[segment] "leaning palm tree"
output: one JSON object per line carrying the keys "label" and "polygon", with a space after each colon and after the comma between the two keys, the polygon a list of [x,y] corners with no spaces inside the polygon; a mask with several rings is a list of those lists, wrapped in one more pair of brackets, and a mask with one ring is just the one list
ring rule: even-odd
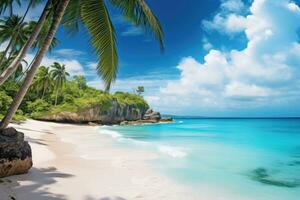
{"label": "leaning palm tree", "polygon": [[[13,102],[2,121],[0,125],[0,129],[5,128],[9,123],[25,95],[45,54],[49,47],[60,23],[63,16],[64,15],[63,24],[72,30],[77,30],[79,24],[83,24],[87,29],[91,37],[91,41],[99,60],[97,68],[97,71],[104,81],[106,90],[110,89],[112,83],[115,81],[118,69],[118,57],[117,53],[115,32],[106,4],[107,1],[101,0],[60,0],[54,11],[52,23],[47,36],[43,44],[38,52],[34,62],[31,67],[20,89],[14,98]],[[160,43],[161,49],[163,49],[163,32],[158,20],[147,5],[144,0],[110,0],[109,2],[120,10],[124,17],[132,22],[137,26],[141,26],[148,32],[153,33]]]}
{"label": "leaning palm tree", "polygon": [[15,15],[11,15],[13,16],[5,17],[4,19],[0,19],[0,43],[7,42],[8,42],[8,44],[0,58],[0,65],[2,65],[4,59],[9,51],[10,49],[10,55],[8,56],[8,60],[12,54],[16,51],[26,42],[27,36],[28,31],[26,29],[27,23],[22,21],[22,17]]}
{"label": "leaning palm tree", "polygon": [[51,67],[53,68],[50,73],[51,73],[52,80],[54,81],[54,85],[55,99],[55,105],[57,105],[57,101],[59,92],[62,90],[65,84],[67,77],[69,74],[66,70],[65,65],[62,65],[56,62],[55,61]]}
{"label": "leaning palm tree", "polygon": [[[6,69],[6,70],[1,73],[0,76],[0,86],[12,75],[17,68],[20,63],[25,57],[28,51],[34,43],[40,32],[46,19],[49,15],[50,11],[54,11],[53,10],[55,4],[55,0],[48,0],[40,17],[30,36],[22,48],[19,52],[15,59],[10,64]],[[0,6],[1,8],[1,3]]]}

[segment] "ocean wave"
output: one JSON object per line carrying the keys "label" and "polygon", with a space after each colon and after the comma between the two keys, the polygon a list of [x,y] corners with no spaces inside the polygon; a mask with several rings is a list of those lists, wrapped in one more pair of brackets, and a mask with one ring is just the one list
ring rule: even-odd
{"label": "ocean wave", "polygon": [[110,130],[104,128],[100,128],[102,129],[99,129],[99,132],[102,134],[111,136],[113,138],[117,139],[122,138],[122,135],[116,131]]}
{"label": "ocean wave", "polygon": [[166,145],[160,145],[159,147],[158,145],[158,150],[162,153],[163,153],[175,158],[181,158],[186,156],[187,154],[187,153],[183,151],[178,149],[178,148]]}
{"label": "ocean wave", "polygon": [[163,145],[158,143],[152,142],[148,142],[134,139],[130,138],[123,137],[121,133],[117,133],[119,132],[112,130],[107,129],[109,128],[102,127],[98,129],[99,133],[102,134],[107,135],[119,142],[128,143],[135,145],[137,145],[144,148],[145,147],[153,150],[158,151],[161,153],[174,158],[182,158],[186,156],[187,154],[184,150],[183,152],[183,148],[170,146],[171,145]]}

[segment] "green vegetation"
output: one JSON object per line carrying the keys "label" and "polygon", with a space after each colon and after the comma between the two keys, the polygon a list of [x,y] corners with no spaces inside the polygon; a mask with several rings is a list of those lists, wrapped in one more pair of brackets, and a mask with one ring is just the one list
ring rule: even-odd
{"label": "green vegetation", "polygon": [[138,95],[142,95],[145,91],[144,86],[138,86],[136,90],[136,92]]}
{"label": "green vegetation", "polygon": [[[87,85],[87,82],[84,76],[75,76],[70,80],[66,79],[68,73],[63,68],[63,73],[59,73],[59,76],[62,81],[57,85],[57,81],[58,67],[59,69],[63,66],[57,63],[49,67],[41,66],[38,71],[32,85],[26,95],[23,102],[20,107],[15,116],[14,120],[22,120],[26,117],[33,118],[37,118],[40,116],[49,115],[67,111],[70,112],[79,112],[86,108],[98,106],[104,111],[109,109],[113,100],[117,102],[122,106],[130,106],[137,109],[143,107],[147,108],[149,107],[145,100],[141,96],[134,94],[119,92],[114,93],[116,94],[110,94],[104,91],[98,90]],[[4,85],[0,87],[0,119],[4,115],[10,104],[15,93],[19,88],[19,84],[13,80],[8,80]],[[57,87],[59,87],[59,92],[57,93]]]}
{"label": "green vegetation", "polygon": [[[164,47],[163,42],[163,33],[162,28],[157,18],[144,0],[111,0],[107,1],[101,0],[87,0],[83,1],[77,0],[47,0],[44,8],[37,22],[29,23],[23,22],[30,9],[43,1],[35,0],[24,1],[28,4],[26,11],[22,17],[14,15],[13,5],[20,5],[25,2],[17,0],[8,0],[6,1],[0,1],[0,14],[4,13],[8,8],[11,15],[0,22],[0,32],[5,33],[9,31],[12,33],[0,38],[0,44],[5,41],[9,41],[5,51],[0,54],[0,87],[14,74],[30,49],[31,48],[38,48],[34,59],[26,70],[21,70],[22,74],[27,76],[21,78],[22,83],[15,95],[12,102],[0,124],[0,129],[6,128],[13,116],[21,105],[32,83],[44,56],[57,42],[54,37],[60,24],[70,32],[76,32],[82,27],[88,32],[90,39],[92,45],[98,58],[98,64],[96,68],[98,75],[102,78],[107,92],[116,79],[118,68],[118,55],[116,45],[116,38],[115,29],[108,11],[110,7],[116,7],[124,18],[136,26],[143,28],[146,32],[151,33],[158,41],[162,51]],[[55,105],[59,104],[59,94],[61,93],[65,73],[61,79],[59,76],[53,77],[55,80]],[[23,30],[29,27],[28,32]],[[69,95],[67,99],[71,100]],[[42,85],[41,88],[46,88]],[[9,61],[4,63],[5,60]]]}

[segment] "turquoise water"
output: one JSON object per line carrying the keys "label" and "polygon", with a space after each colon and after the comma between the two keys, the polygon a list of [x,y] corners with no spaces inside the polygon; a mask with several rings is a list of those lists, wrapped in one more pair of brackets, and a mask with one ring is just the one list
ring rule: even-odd
{"label": "turquoise water", "polygon": [[242,200],[246,199],[265,200],[300,200],[300,119],[176,119],[175,123],[165,124],[130,126],[121,126],[105,127],[105,133],[109,134],[116,139],[119,144],[129,146],[133,148],[141,148],[157,152],[161,156],[153,162],[153,166],[162,172],[166,174],[175,181],[188,186],[207,196],[211,194],[218,199],[237,199]]}

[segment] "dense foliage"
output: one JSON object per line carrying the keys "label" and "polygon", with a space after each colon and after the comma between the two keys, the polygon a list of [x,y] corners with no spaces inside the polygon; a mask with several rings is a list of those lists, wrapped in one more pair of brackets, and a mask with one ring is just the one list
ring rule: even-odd
{"label": "dense foliage", "polygon": [[[62,86],[59,82],[57,86],[55,79],[51,78],[53,71],[46,67],[41,66],[34,80],[32,85],[19,109],[17,116],[18,119],[23,116],[34,118],[43,115],[53,114],[65,111],[72,112],[77,112],[83,109],[94,106],[100,106],[102,110],[109,109],[113,100],[117,101],[122,106],[127,106],[129,105],[138,108],[143,107],[147,108],[149,107],[145,100],[141,96],[134,94],[120,92],[116,92],[114,95],[88,86],[84,76],[75,76],[71,79],[64,82]],[[0,117],[5,114],[5,112],[12,101],[13,97],[19,88],[19,84],[13,80],[9,80],[4,85],[0,87]],[[60,87],[60,92],[57,94],[57,87]],[[57,106],[55,104],[57,98]]]}

